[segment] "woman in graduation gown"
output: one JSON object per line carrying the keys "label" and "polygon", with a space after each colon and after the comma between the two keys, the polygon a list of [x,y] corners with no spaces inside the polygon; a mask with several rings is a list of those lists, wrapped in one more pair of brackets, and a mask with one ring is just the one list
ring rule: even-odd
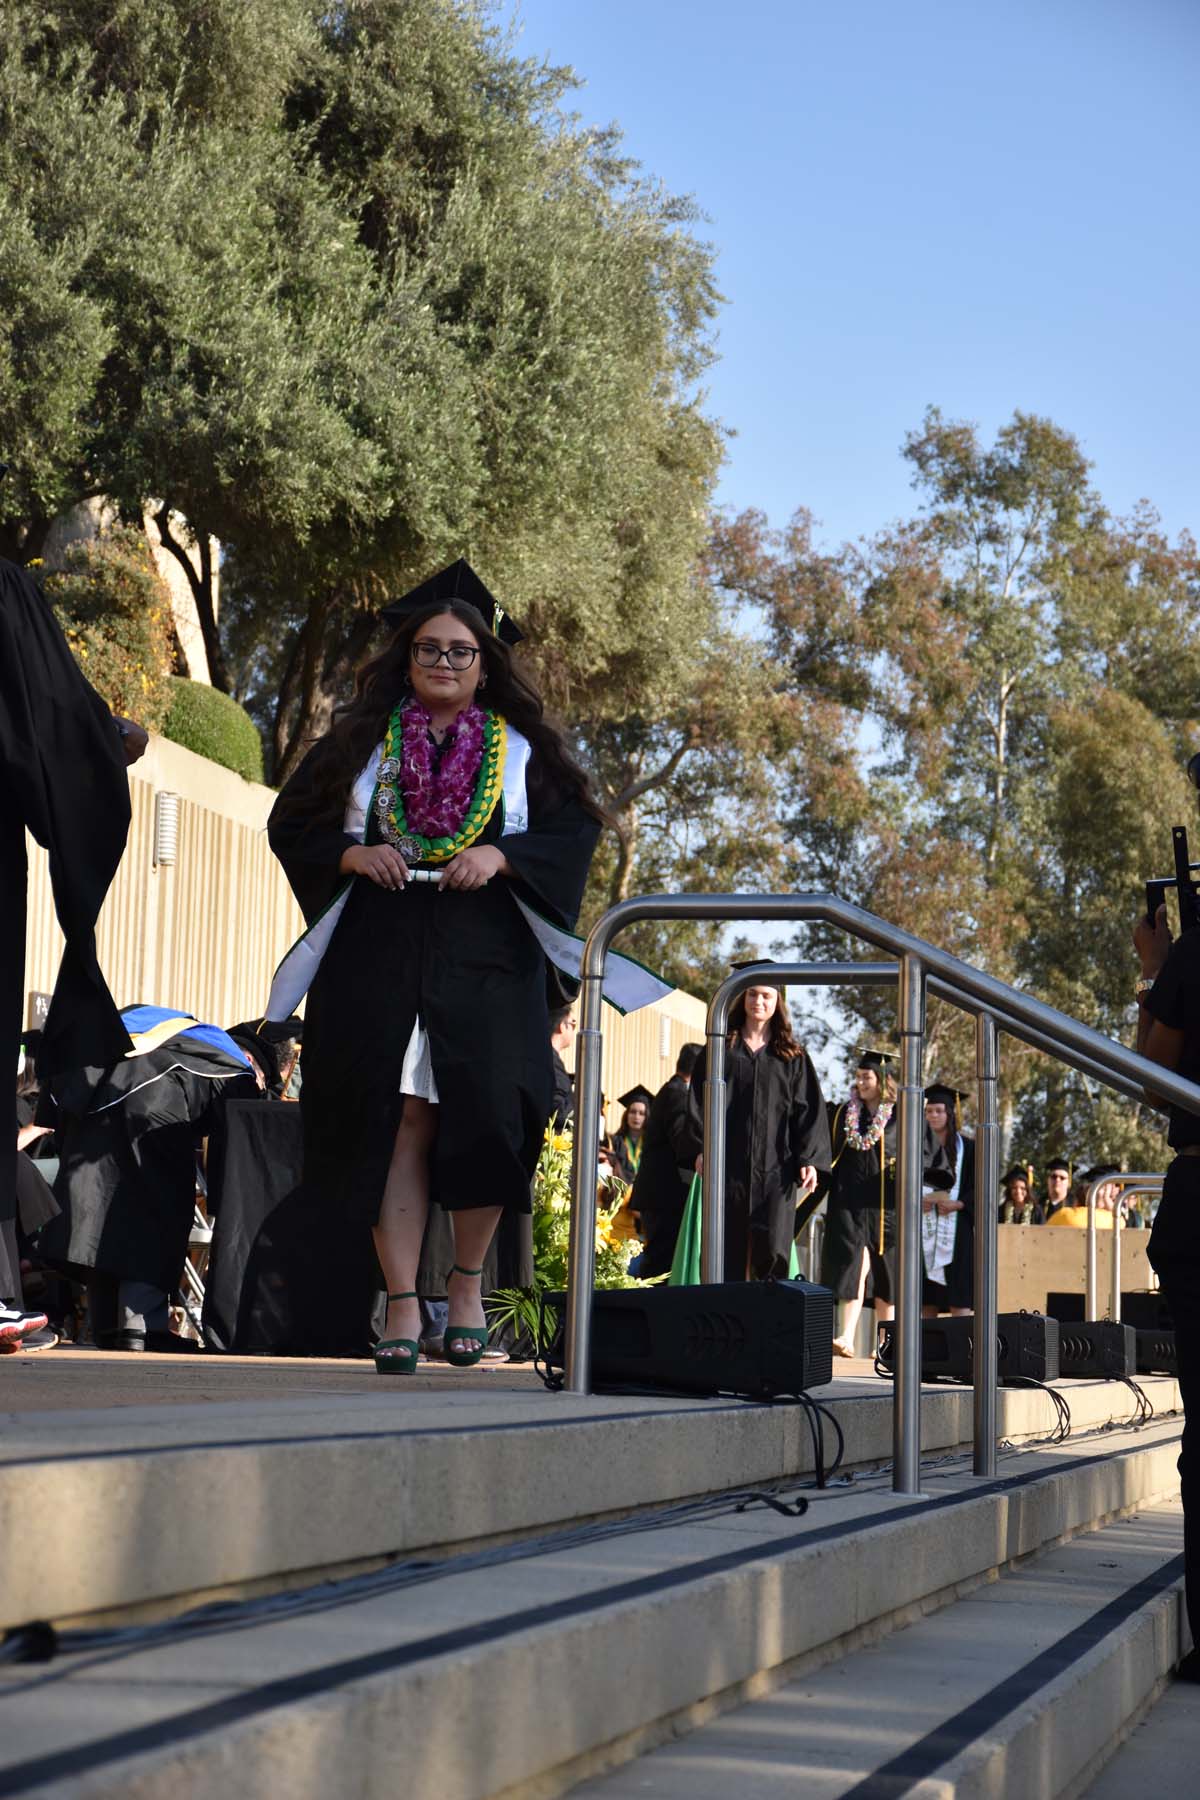
{"label": "woman in graduation gown", "polygon": [[866,1051],[860,1056],[848,1101],[831,1108],[832,1165],[827,1183],[828,1203],[822,1254],[821,1283],[832,1291],[838,1304],[838,1328],[833,1347],[837,1355],[854,1356],[854,1336],[863,1304],[867,1275],[871,1276],[876,1315],[884,1319],[892,1317],[895,1274],[895,1171],[897,1136],[894,1083],[887,1069],[888,1057],[884,1052]]}
{"label": "woman in graduation gown", "polygon": [[320,958],[308,992],[303,1093],[305,1183],[344,1219],[372,1229],[389,1293],[387,1320],[375,1363],[384,1374],[412,1372],[419,1338],[418,1271],[431,1200],[451,1215],[455,1260],[447,1272],[446,1358],[463,1366],[479,1360],[487,1341],[479,1275],[500,1219],[531,1212],[530,1184],[553,1101],[546,961],[538,921],[568,931],[576,919],[602,818],[578,769],[508,647],[521,636],[468,565],[460,560],[384,613],[399,628],[387,648],[358,671],[355,699],[286,785],[270,817],[269,838],[309,923],[309,959]]}
{"label": "woman in graduation gown", "polygon": [[926,1317],[940,1313],[969,1314],[973,1309],[973,1235],[975,1191],[974,1141],[960,1132],[960,1109],[966,1095],[940,1082],[925,1089],[925,1168],[945,1173],[952,1179],[949,1189],[925,1198],[922,1215],[923,1249],[922,1310]]}
{"label": "woman in graduation gown", "polygon": [[[787,1277],[795,1227],[797,1186],[804,1194],[816,1185],[818,1170],[828,1170],[831,1158],[828,1122],[818,1079],[806,1052],[793,1036],[784,991],[767,985],[749,988],[732,1006],[725,1056],[726,1086],[725,1280]],[[701,1148],[708,1049],[699,1056],[692,1078],[690,1105],[694,1149]]]}
{"label": "woman in graduation gown", "polygon": [[623,1110],[620,1128],[607,1139],[604,1152],[615,1175],[631,1187],[636,1179],[641,1161],[646,1127],[649,1119],[653,1096],[648,1088],[639,1084],[618,1098]]}

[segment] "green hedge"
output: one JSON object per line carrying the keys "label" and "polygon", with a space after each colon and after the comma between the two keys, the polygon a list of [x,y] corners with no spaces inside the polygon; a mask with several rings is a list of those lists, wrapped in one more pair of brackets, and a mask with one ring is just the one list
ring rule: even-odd
{"label": "green hedge", "polygon": [[208,685],[172,676],[170,707],[161,731],[164,736],[254,782],[263,781],[263,752],[258,731],[248,713],[233,699]]}

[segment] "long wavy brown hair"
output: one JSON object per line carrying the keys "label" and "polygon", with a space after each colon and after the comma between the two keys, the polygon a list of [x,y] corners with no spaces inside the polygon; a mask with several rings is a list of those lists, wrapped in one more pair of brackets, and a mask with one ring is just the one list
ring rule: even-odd
{"label": "long wavy brown hair", "polygon": [[[768,1022],[768,1051],[780,1060],[791,1061],[805,1054],[804,1047],[794,1038],[784,989],[775,988],[778,1003]],[[732,1005],[729,1017],[729,1029],[727,1041],[730,1047],[740,1040],[745,1022],[745,997],[743,992]]]}
{"label": "long wavy brown hair", "polygon": [[432,603],[408,618],[384,649],[357,668],[353,700],[339,713],[327,738],[328,749],[321,770],[314,821],[341,820],[350,786],[384,736],[387,722],[397,703],[410,691],[409,674],[412,642],[432,619],[449,615],[465,627],[478,644],[487,678],[486,703],[529,740],[553,786],[578,799],[591,815],[607,824],[607,817],[593,795],[587,775],[573,757],[560,730],[546,718],[542,699],[528,677],[515,666],[510,647],[489,630],[476,608],[454,599]]}

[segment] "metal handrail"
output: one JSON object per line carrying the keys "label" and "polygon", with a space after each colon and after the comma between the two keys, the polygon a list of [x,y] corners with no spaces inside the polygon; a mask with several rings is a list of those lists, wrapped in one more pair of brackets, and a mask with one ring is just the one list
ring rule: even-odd
{"label": "metal handrail", "polygon": [[[1085,1283],[1086,1295],[1085,1311],[1088,1321],[1098,1319],[1098,1242],[1096,1218],[1096,1197],[1102,1186],[1115,1185],[1121,1190],[1118,1199],[1128,1200],[1131,1196],[1161,1194],[1165,1177],[1164,1173],[1128,1172],[1115,1171],[1096,1178],[1087,1188],[1086,1203],[1088,1210]],[[1111,1318],[1117,1322],[1121,1317],[1121,1228],[1118,1210],[1114,1206],[1111,1254]]]}
{"label": "metal handrail", "polygon": [[[978,1011],[977,1061],[980,1083],[980,1124],[987,1134],[987,1166],[995,1161],[996,1032],[1001,1028],[1045,1050],[1118,1091],[1141,1098],[1147,1089],[1200,1115],[1200,1088],[1066,1015],[831,893],[788,895],[660,895],[624,900],[600,917],[589,936],[582,957],[569,1278],[565,1338],[566,1386],[571,1393],[590,1393],[595,1201],[588,1149],[599,1138],[602,986],[608,949],[619,930],[644,919],[828,923],[899,958],[898,1024],[901,1046],[897,1223],[899,1252],[894,1409],[894,1489],[902,1493],[918,1492],[920,1401],[920,1200],[923,1132],[922,1083],[926,995],[931,983],[947,984],[949,998],[973,1002]],[[995,1339],[995,1245],[991,1245],[991,1268],[978,1269],[998,1216],[998,1168],[984,1173],[982,1248],[977,1245],[977,1271],[986,1277],[977,1299],[976,1349],[986,1354]],[[995,1405],[994,1386],[977,1385],[977,1434],[985,1423],[978,1408]],[[865,965],[855,965],[855,981],[869,980]]]}

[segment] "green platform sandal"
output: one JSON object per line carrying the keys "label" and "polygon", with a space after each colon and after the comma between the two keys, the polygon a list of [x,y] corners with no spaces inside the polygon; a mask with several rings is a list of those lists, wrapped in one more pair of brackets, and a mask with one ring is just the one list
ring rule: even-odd
{"label": "green platform sandal", "polygon": [[[481,1361],[489,1341],[488,1327],[468,1327],[446,1323],[443,1342],[444,1346],[443,1353],[447,1362],[456,1367],[473,1367]],[[469,1277],[482,1275],[482,1269],[467,1269],[457,1264],[453,1264],[450,1273],[457,1272]],[[470,1341],[475,1347],[470,1351],[452,1350],[450,1346],[454,1339]]]}
{"label": "green platform sandal", "polygon": [[[375,1345],[374,1358],[376,1371],[381,1374],[392,1375],[396,1374],[411,1375],[416,1371],[419,1355],[418,1341],[398,1338],[390,1340],[381,1340]],[[387,1302],[417,1297],[416,1290],[399,1293],[388,1293]],[[395,1354],[382,1355],[386,1350]]]}

